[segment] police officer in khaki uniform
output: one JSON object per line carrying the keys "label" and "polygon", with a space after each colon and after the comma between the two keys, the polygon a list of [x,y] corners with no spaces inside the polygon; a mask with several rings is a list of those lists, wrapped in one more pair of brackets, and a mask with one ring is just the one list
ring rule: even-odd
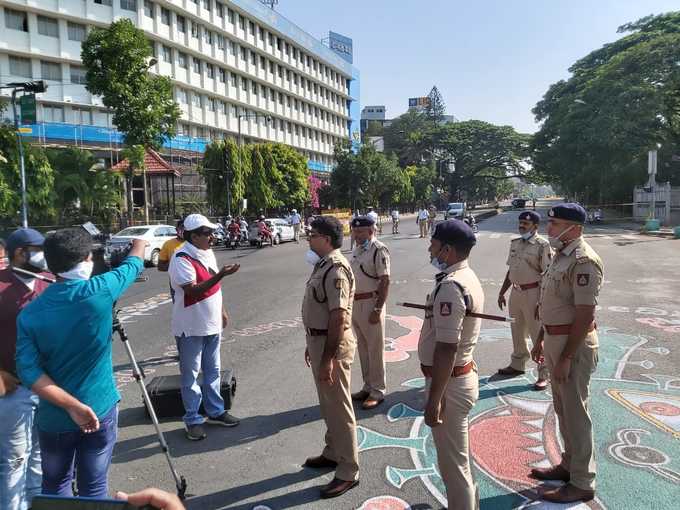
{"label": "police officer in khaki uniform", "polygon": [[478,489],[473,479],[469,453],[468,424],[468,414],[479,396],[477,371],[472,356],[480,331],[481,319],[466,316],[467,312],[482,313],[484,306],[484,294],[478,278],[468,264],[468,255],[477,241],[473,231],[466,223],[458,220],[447,220],[436,225],[429,249],[432,263],[438,271],[435,289],[427,298],[426,313],[419,341],[418,352],[422,370],[426,378],[427,398],[425,409],[425,423],[431,427],[437,454],[439,470],[445,485],[450,510],[476,510],[479,505]]}
{"label": "police officer in khaki uniform", "polygon": [[355,417],[350,392],[351,364],[353,360],[356,343],[351,327],[352,310],[355,290],[354,278],[351,267],[340,251],[343,240],[343,225],[334,217],[318,217],[311,222],[311,233],[307,236],[310,248],[305,258],[314,268],[306,287],[302,308],[303,321],[306,331],[306,341],[305,362],[311,367],[319,399],[321,414],[326,424],[325,447],[321,455],[307,459],[304,466],[312,468],[336,468],[335,477],[330,483],[321,489],[321,498],[330,498],[340,496],[358,484],[358,453]]}
{"label": "police officer in khaki uniform", "polygon": [[[530,351],[526,337],[531,337],[532,344],[536,343],[540,329],[540,324],[536,315],[541,277],[550,263],[552,254],[548,240],[538,234],[540,215],[532,211],[524,211],[519,216],[519,232],[521,237],[512,240],[507,264],[509,268],[498,297],[498,305],[502,310],[506,303],[505,295],[508,288],[512,286],[509,305],[509,314],[516,320],[511,325],[513,348],[510,366],[498,370],[499,375],[510,376],[525,374],[525,364],[530,358]],[[548,383],[548,371],[543,362],[538,365],[538,377],[533,389],[546,390]]]}
{"label": "police officer in khaki uniform", "polygon": [[595,309],[603,278],[603,265],[601,259],[582,237],[586,211],[578,204],[566,203],[554,207],[549,211],[548,230],[549,240],[556,253],[542,280],[539,313],[542,329],[537,343],[532,351],[532,358],[536,361],[543,356],[550,371],[554,406],[564,447],[561,463],[554,467],[532,469],[531,476],[541,480],[561,480],[568,483],[560,487],[542,492],[543,499],[559,503],[593,500],[595,492],[595,468],[592,423],[589,411],[589,382],[597,364],[598,340],[595,322]]}
{"label": "police officer in khaki uniform", "polygon": [[356,290],[352,315],[352,324],[357,341],[364,385],[362,390],[352,394],[353,400],[363,401],[363,409],[373,409],[384,400],[386,385],[384,356],[385,340],[385,304],[388,295],[390,271],[390,256],[387,247],[375,237],[375,222],[372,217],[365,216],[351,220],[352,233],[357,244],[350,262],[356,281]]}

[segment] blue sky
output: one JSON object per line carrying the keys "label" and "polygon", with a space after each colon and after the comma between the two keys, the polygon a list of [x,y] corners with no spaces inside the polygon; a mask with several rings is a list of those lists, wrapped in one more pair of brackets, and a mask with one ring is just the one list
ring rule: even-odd
{"label": "blue sky", "polygon": [[323,38],[330,29],[353,38],[355,63],[361,70],[361,104],[385,104],[388,109],[388,117],[394,117],[406,111],[408,97],[424,95],[436,84],[444,97],[448,112],[462,119],[479,119],[498,124],[508,124],[523,132],[532,132],[538,129],[530,110],[553,82],[568,77],[568,67],[590,51],[618,38],[617,27],[641,17],[680,9],[678,0],[419,0],[280,0],[276,10],[317,38]]}

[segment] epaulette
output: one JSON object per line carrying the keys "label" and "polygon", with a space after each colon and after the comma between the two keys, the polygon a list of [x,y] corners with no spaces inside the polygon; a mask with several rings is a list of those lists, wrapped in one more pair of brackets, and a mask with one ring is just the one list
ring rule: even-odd
{"label": "epaulette", "polygon": [[538,234],[535,238],[537,242],[538,243],[542,245],[548,245],[550,244],[548,240],[541,236],[538,236]]}
{"label": "epaulette", "polygon": [[592,261],[591,257],[588,256],[587,250],[585,250],[581,247],[574,249],[574,254],[576,259],[576,263],[579,264],[587,263]]}

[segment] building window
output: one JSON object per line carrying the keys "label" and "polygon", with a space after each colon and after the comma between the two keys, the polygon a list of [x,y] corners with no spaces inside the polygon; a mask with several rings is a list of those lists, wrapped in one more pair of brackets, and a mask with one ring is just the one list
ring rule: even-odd
{"label": "building window", "polygon": [[112,6],[112,0],[94,0],[95,5],[96,4],[108,6]]}
{"label": "building window", "polygon": [[86,72],[85,68],[80,66],[70,65],[70,79],[71,83],[75,84],[79,84],[86,85]]}
{"label": "building window", "polygon": [[191,33],[192,37],[197,38],[199,38],[200,29],[198,24],[192,21],[191,24]]}
{"label": "building window", "polygon": [[260,39],[263,43],[265,40],[265,32],[264,28],[260,27],[259,28],[259,33]]}
{"label": "building window", "polygon": [[249,23],[249,30],[250,34],[254,36],[255,34],[255,25],[251,20]]}
{"label": "building window", "polygon": [[170,10],[169,10],[165,8],[161,8],[161,23],[168,26],[170,25],[171,16],[170,14]]}
{"label": "building window", "polygon": [[241,15],[239,15],[239,25],[240,29],[245,31],[245,18]]}
{"label": "building window", "polygon": [[201,106],[201,97],[199,94],[195,93],[193,93],[192,96],[192,102],[193,106],[200,108]]}
{"label": "building window", "polygon": [[194,57],[192,59],[193,72],[196,73],[200,74],[201,72],[201,61],[198,59]]}
{"label": "building window", "polygon": [[229,41],[229,47],[231,55],[234,56],[236,55],[236,43],[233,41]]}
{"label": "building window", "polygon": [[206,63],[206,73],[208,78],[210,79],[214,79],[215,76],[214,65],[209,63]]}
{"label": "building window", "polygon": [[186,69],[187,67],[187,57],[186,53],[178,52],[178,64],[180,68],[182,68]]}
{"label": "building window", "polygon": [[81,24],[70,22],[67,23],[68,39],[74,41],[84,41],[86,37],[86,26]]}
{"label": "building window", "polygon": [[28,32],[27,13],[13,10],[5,8],[5,24],[7,28],[21,31]]}
{"label": "building window", "polygon": [[256,82],[252,82],[252,92],[254,95],[258,95],[258,84]]}
{"label": "building window", "polygon": [[149,0],[144,0],[144,13],[146,17],[153,18],[154,16],[154,3]]}
{"label": "building window", "polygon": [[225,37],[220,34],[218,34],[217,37],[217,43],[218,49],[223,50],[225,49]]}
{"label": "building window", "polygon": [[204,33],[204,37],[205,43],[210,45],[210,46],[214,45],[214,34],[210,31],[205,29]]}
{"label": "building window", "polygon": [[251,54],[251,64],[254,66],[258,65],[257,64],[257,55],[253,52],[251,50],[250,56]]}
{"label": "building window", "polygon": [[178,15],[176,20],[177,28],[178,32],[183,33],[187,32],[186,31],[186,21],[184,17]]}
{"label": "building window", "polygon": [[15,76],[28,78],[32,78],[32,70],[31,59],[26,58],[11,56],[9,58],[9,68],[11,76]]}
{"label": "building window", "polygon": [[247,92],[248,88],[248,80],[242,77],[241,78],[241,82],[243,91]]}
{"label": "building window", "polygon": [[224,16],[224,8],[223,4],[218,1],[217,3],[216,1],[216,13],[218,17],[223,18]]}
{"label": "building window", "polygon": [[43,115],[43,122],[51,122],[64,123],[64,110],[62,106],[42,105]]}
{"label": "building window", "polygon": [[226,70],[222,68],[220,68],[219,71],[219,81],[222,83],[226,83]]}
{"label": "building window", "polygon": [[53,37],[59,37],[59,32],[58,23],[57,19],[51,18],[44,16],[38,15],[37,18],[38,26],[38,30],[39,34],[46,36]]}
{"label": "building window", "polygon": [[269,64],[269,72],[272,74],[276,73],[275,72],[275,65],[273,61],[270,61]]}
{"label": "building window", "polygon": [[162,46],[162,51],[163,61],[169,63],[173,62],[172,61],[172,52],[171,48],[165,45]]}
{"label": "building window", "polygon": [[245,47],[241,47],[241,60],[246,61],[247,61],[247,51]]}
{"label": "building window", "polygon": [[211,0],[203,0],[203,8],[208,11],[211,11],[212,7],[211,2]]}
{"label": "building window", "polygon": [[224,102],[220,101],[218,104],[219,112],[223,114],[226,114],[227,112],[227,104]]}
{"label": "building window", "polygon": [[285,43],[285,53],[286,55],[290,55],[290,45],[287,43]]}
{"label": "building window", "polygon": [[272,46],[274,45],[274,35],[271,33],[270,32],[268,37],[269,43],[269,45]]}
{"label": "building window", "polygon": [[55,81],[62,81],[61,69],[61,65],[57,63],[49,62],[45,61],[41,61],[41,75],[42,79],[46,80]]}
{"label": "building window", "polygon": [[280,52],[282,49],[282,41],[281,39],[277,37],[277,48]]}
{"label": "building window", "polygon": [[215,110],[215,99],[211,98],[208,98],[207,103],[208,109],[209,111],[214,112]]}
{"label": "building window", "polygon": [[177,94],[178,102],[182,104],[187,104],[187,91],[183,89],[179,88],[177,90]]}
{"label": "building window", "polygon": [[92,111],[87,108],[82,108],[74,107],[72,108],[74,115],[75,123],[81,125],[92,125]]}
{"label": "building window", "polygon": [[135,11],[137,10],[137,7],[136,0],[120,0],[120,8],[124,10]]}
{"label": "building window", "polygon": [[266,60],[264,56],[261,56],[260,59],[260,65],[263,70],[266,70]]}
{"label": "building window", "polygon": [[235,13],[232,9],[228,8],[228,20],[230,24],[234,25],[235,23]]}

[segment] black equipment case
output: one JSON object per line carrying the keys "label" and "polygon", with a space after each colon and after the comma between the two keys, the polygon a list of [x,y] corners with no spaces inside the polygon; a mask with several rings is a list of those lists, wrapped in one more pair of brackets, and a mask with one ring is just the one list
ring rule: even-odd
{"label": "black equipment case", "polygon": [[[182,417],[185,413],[181,397],[181,375],[171,375],[169,376],[155,376],[146,386],[148,392],[153,406],[158,418]],[[225,410],[229,410],[232,406],[232,402],[236,391],[236,380],[232,369],[226,369],[221,372],[221,394],[224,400]],[[198,384],[202,386],[202,374],[199,374],[198,380]],[[198,413],[205,413],[202,403]]]}

